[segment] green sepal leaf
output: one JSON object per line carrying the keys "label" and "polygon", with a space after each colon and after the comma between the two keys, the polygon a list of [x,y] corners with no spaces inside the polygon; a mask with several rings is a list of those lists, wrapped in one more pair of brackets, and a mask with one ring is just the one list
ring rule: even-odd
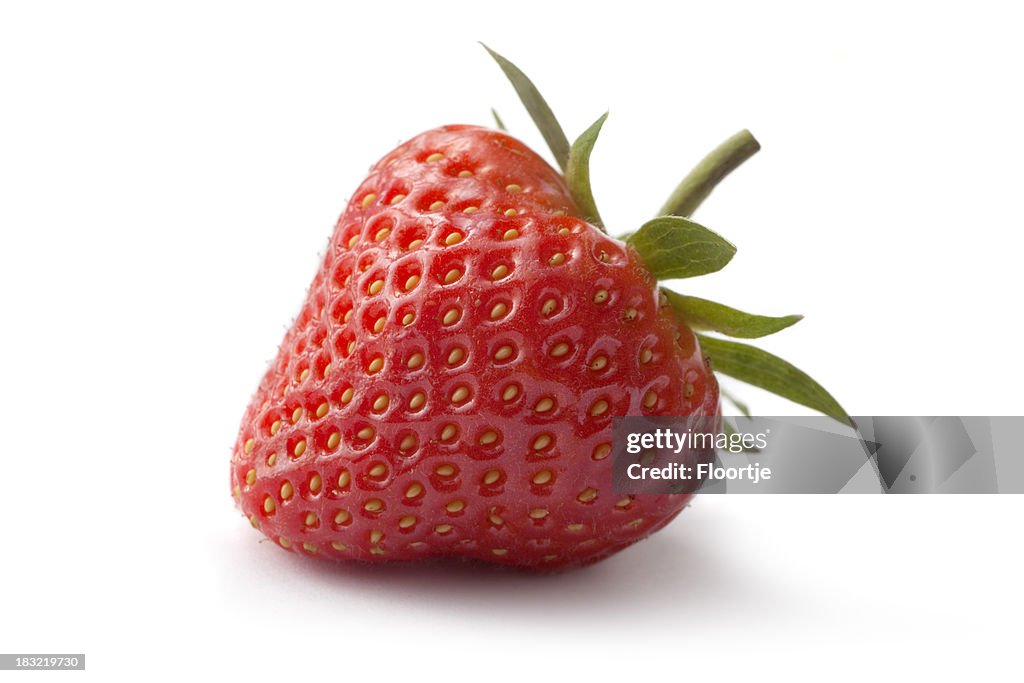
{"label": "green sepal leaf", "polygon": [[776,333],[802,320],[803,316],[793,315],[778,317],[763,316],[746,313],[722,304],[696,297],[683,295],[667,289],[663,290],[674,309],[692,328],[718,332],[734,338],[759,338]]}
{"label": "green sepal leaf", "polygon": [[538,90],[526,75],[511,62],[481,43],[498,64],[516,91],[521,101],[540,131],[560,168],[564,172],[568,164],[570,147],[567,137],[550,108]]}
{"label": "green sepal leaf", "polygon": [[503,132],[507,132],[507,128],[495,108],[491,107],[491,112],[497,129]]}
{"label": "green sepal leaf", "polygon": [[853,425],[853,421],[833,397],[819,384],[805,373],[786,361],[763,350],[737,342],[729,341],[697,334],[703,352],[711,359],[713,370],[761,388],[787,399],[820,412],[846,425]]}
{"label": "green sepal leaf", "polygon": [[589,160],[594,146],[608,114],[604,113],[600,118],[578,137],[571,147],[567,166],[565,170],[565,178],[571,194],[582,216],[591,223],[599,227],[603,227],[593,194],[590,181]]}
{"label": "green sepal leaf", "polygon": [[673,216],[663,216],[647,222],[626,240],[636,249],[650,271],[657,279],[688,278],[715,272],[723,268],[732,258],[736,251],[736,247],[716,233],[686,218]]}
{"label": "green sepal leaf", "polygon": [[749,407],[746,403],[740,400],[730,392],[719,386],[719,391],[722,398],[723,398],[733,405],[744,417],[751,418],[751,413]]}

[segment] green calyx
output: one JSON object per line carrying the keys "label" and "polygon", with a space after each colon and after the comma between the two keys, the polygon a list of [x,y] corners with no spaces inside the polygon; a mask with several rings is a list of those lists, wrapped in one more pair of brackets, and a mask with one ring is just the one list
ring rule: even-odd
{"label": "green calyx", "polygon": [[[724,178],[761,149],[751,133],[744,129],[721,144],[691,170],[672,193],[656,217],[624,236],[657,280],[688,278],[716,272],[727,266],[737,248],[716,233],[689,218]],[[698,340],[715,371],[761,388],[822,413],[846,425],[854,424],[840,404],[815,380],[785,360],[750,345],[711,336],[709,332],[735,338],[752,339],[774,334],[802,320],[800,315],[773,317],[746,313],[726,305],[661,288],[677,315],[696,331]],[[602,115],[571,144],[546,101],[528,77],[514,64],[484,45],[508,78],[549,147],[582,216],[599,229],[604,230],[590,184],[589,158],[608,114]],[[722,396],[743,415],[750,416],[746,405],[722,389]],[[504,131],[504,126],[492,108],[497,126]]]}
{"label": "green calyx", "polygon": [[516,91],[520,99],[544,138],[561,170],[564,172],[568,163],[570,146],[563,130],[545,100],[529,78],[513,64],[482,43],[481,44],[498,64]]}
{"label": "green calyx", "polygon": [[589,161],[592,150],[602,127],[607,117],[607,112],[585,130],[571,146],[567,163],[565,169],[565,179],[572,195],[582,216],[590,222],[603,230],[604,228],[598,212],[591,188],[590,180]]}
{"label": "green calyx", "polygon": [[686,218],[675,216],[663,216],[649,221],[627,237],[625,241],[633,246],[642,257],[649,270],[658,280],[695,277],[719,271],[731,260],[736,251],[736,247],[716,233]]}
{"label": "green calyx", "polygon": [[772,317],[751,314],[711,301],[695,297],[686,296],[667,289],[663,290],[677,314],[686,319],[690,326],[696,330],[703,330],[716,332],[735,338],[759,338],[776,333],[802,320],[803,316],[795,315]]}

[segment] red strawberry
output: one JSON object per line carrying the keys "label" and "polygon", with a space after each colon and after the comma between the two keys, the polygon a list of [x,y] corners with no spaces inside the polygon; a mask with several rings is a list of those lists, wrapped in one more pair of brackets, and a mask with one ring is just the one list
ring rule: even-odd
{"label": "red strawberry", "polygon": [[[379,561],[455,556],[528,567],[554,568],[597,561],[664,526],[688,503],[688,495],[616,496],[611,487],[611,419],[617,415],[705,415],[714,423],[719,413],[718,385],[696,335],[677,313],[714,303],[660,294],[654,274],[705,259],[703,255],[677,256],[666,270],[661,252],[644,245],[669,223],[651,222],[625,244],[601,232],[586,180],[586,161],[600,122],[574,145],[566,180],[525,145],[504,133],[472,126],[446,126],[421,134],[391,152],[375,165],[339,220],[305,304],[245,414],[232,459],[232,487],[241,508],[255,527],[287,549],[320,558]],[[709,231],[681,218],[683,227]]]}

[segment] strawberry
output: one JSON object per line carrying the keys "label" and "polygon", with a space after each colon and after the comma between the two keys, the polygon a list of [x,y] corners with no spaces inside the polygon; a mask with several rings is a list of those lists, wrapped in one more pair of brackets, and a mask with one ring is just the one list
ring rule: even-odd
{"label": "strawberry", "polygon": [[[525,145],[502,131],[466,125],[443,126],[412,138],[377,162],[338,221],[304,305],[245,413],[231,462],[232,493],[251,524],[288,551],[334,560],[394,561],[453,556],[530,568],[553,569],[598,561],[663,527],[687,505],[690,495],[615,495],[611,483],[611,421],[618,415],[702,416],[710,430],[720,428],[719,389],[706,348],[714,345],[737,377],[764,386],[772,384],[756,361],[797,373],[792,385],[804,393],[825,391],[786,362],[747,346],[694,333],[694,327],[740,336],[754,328],[776,331],[800,319],[751,316],[719,304],[658,289],[658,278],[696,275],[723,267],[735,249],[721,237],[678,214],[683,206],[690,213],[716,182],[751,152],[748,134],[715,155],[675,193],[668,211],[623,241],[605,235],[589,187],[588,158],[604,116],[570,146],[537,90],[511,63],[492,53],[520,93],[566,173],[561,174]],[[842,409],[784,386],[782,394],[843,419]]]}

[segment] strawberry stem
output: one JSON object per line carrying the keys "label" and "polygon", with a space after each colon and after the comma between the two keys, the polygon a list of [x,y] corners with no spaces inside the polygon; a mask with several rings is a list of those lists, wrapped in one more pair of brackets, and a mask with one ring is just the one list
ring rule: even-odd
{"label": "strawberry stem", "polygon": [[744,129],[724,142],[709,154],[681,181],[660,211],[659,216],[670,215],[685,217],[691,216],[700,205],[723,179],[760,149],[760,145],[750,132]]}

